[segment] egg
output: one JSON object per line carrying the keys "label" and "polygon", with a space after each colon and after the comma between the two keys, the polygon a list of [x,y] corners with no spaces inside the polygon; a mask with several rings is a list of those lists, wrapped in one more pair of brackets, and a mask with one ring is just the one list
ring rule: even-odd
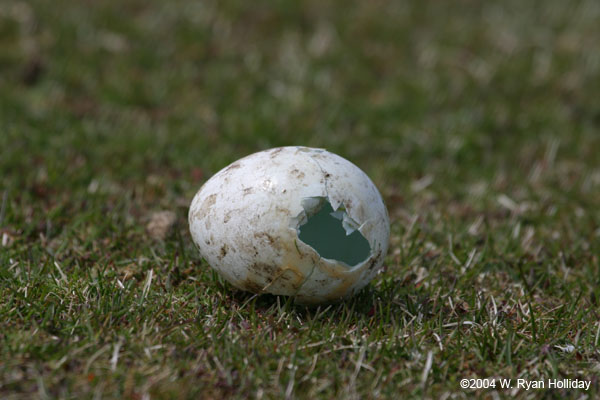
{"label": "egg", "polygon": [[388,214],[380,193],[366,174],[348,160],[323,149],[295,146],[270,149],[247,156],[227,166],[210,178],[199,190],[192,201],[188,216],[191,235],[203,258],[226,280],[236,287],[249,292],[291,296],[300,304],[315,304],[332,302],[352,296],[371,281],[382,265],[388,248],[390,228]]}

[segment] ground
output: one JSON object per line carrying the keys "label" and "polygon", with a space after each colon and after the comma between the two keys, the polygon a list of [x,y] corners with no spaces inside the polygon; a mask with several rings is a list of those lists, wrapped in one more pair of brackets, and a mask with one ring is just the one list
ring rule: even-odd
{"label": "ground", "polygon": [[[81,1],[3,0],[0,13],[0,397],[10,399],[47,398],[398,398],[543,397],[596,398],[600,391],[599,313],[600,289],[600,51],[600,4],[596,1],[341,1]],[[210,269],[193,246],[187,227],[188,204],[202,183],[221,168],[246,154],[291,143],[326,148],[358,164],[379,187],[391,215],[391,246],[381,273],[353,300],[307,309],[283,297],[255,296],[235,290]],[[579,379],[592,382],[589,390],[518,388],[517,380]],[[513,388],[461,389],[460,379],[512,379]]]}

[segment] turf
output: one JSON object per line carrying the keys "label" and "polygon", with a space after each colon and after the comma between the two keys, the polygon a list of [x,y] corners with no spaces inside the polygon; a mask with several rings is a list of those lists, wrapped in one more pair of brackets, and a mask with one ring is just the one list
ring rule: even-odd
{"label": "turf", "polygon": [[[72,398],[410,398],[505,398],[594,398],[600,394],[599,310],[600,288],[600,51],[600,4],[596,1],[490,1],[329,2],[278,0],[270,2],[220,1],[4,1],[0,5],[0,398]],[[208,177],[237,158],[262,149],[293,144],[323,147],[353,161],[372,177],[384,196],[392,221],[391,245],[383,270],[367,288],[351,300],[318,308],[302,308],[285,297],[255,296],[234,290],[210,269],[193,246],[187,228],[187,208],[195,192]],[[460,389],[461,378],[561,379],[591,380],[590,390]],[[161,211],[175,212],[176,225],[164,236],[147,231],[148,222]]]}

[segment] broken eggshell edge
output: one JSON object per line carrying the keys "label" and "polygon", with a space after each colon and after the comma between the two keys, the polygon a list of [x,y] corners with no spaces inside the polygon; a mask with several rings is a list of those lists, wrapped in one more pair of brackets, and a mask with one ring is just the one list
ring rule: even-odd
{"label": "broken eggshell edge", "polygon": [[[228,281],[237,288],[255,293],[266,293],[293,296],[299,304],[315,304],[339,300],[353,295],[365,286],[377,273],[387,252],[389,239],[389,217],[379,191],[365,173],[349,161],[325,150],[305,147],[281,147],[252,154],[229,165],[210,178],[200,189],[192,201],[188,215],[191,235],[203,258]],[[303,208],[302,199],[325,197],[335,211],[343,207],[350,218],[359,225],[358,231],[368,240],[371,254],[362,262],[353,266],[334,260],[323,258],[310,246],[299,239],[298,229],[307,211]]]}

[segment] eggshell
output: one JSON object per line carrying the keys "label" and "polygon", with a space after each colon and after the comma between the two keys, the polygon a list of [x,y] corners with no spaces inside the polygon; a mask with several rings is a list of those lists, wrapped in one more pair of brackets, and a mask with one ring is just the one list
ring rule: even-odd
{"label": "eggshell", "polygon": [[[293,296],[298,303],[313,304],[334,301],[351,296],[368,284],[381,266],[387,251],[390,231],[388,213],[378,190],[365,173],[349,161],[325,150],[305,147],[281,147],[252,154],[229,165],[210,178],[195,195],[189,210],[189,222],[192,238],[204,259],[229,282],[237,288],[251,292]],[[342,210],[344,226],[348,233],[355,227],[368,242],[370,249],[367,258],[355,265],[349,265],[341,261],[321,257],[315,249],[299,239],[299,231],[315,210],[311,210],[312,199],[326,199],[334,210]]]}

